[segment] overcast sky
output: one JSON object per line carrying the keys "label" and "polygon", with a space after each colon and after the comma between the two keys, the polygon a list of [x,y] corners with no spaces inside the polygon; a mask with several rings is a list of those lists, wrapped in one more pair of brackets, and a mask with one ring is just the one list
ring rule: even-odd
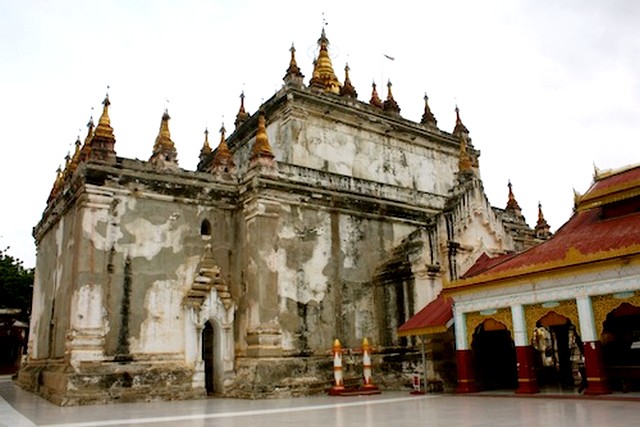
{"label": "overcast sky", "polygon": [[281,86],[293,42],[296,46],[298,63],[308,82],[324,13],[335,71],[342,82],[345,62],[349,62],[351,79],[362,101],[370,99],[371,81],[392,80],[394,97],[408,120],[420,121],[426,91],[441,130],[453,131],[456,102],[476,148],[481,150],[480,167],[487,195],[494,206],[506,206],[508,179],[530,225],[535,225],[538,200],[553,231],[569,219],[573,204],[573,188],[583,194],[592,182],[594,165],[603,170],[640,162],[640,2],[632,0],[572,1],[331,1],[103,1],[9,0],[0,2],[0,136],[3,152],[0,161],[1,202],[0,244],[30,267],[35,265],[35,246],[30,232],[41,217],[59,165],[79,134],[83,140],[91,113],[97,121],[108,84],[111,102],[110,114],[118,156],[149,159],[164,107],[169,106],[171,132],[182,168],[195,169],[206,126],[216,135],[224,116],[227,129],[232,130],[241,90],[245,91],[247,108],[251,114]]}

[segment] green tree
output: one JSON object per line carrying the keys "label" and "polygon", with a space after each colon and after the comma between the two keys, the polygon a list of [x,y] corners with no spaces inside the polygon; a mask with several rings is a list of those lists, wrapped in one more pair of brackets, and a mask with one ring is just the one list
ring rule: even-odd
{"label": "green tree", "polygon": [[0,251],[0,308],[21,308],[24,319],[28,318],[31,307],[32,295],[33,289],[34,273],[33,269],[24,268],[22,261],[7,254],[8,248]]}

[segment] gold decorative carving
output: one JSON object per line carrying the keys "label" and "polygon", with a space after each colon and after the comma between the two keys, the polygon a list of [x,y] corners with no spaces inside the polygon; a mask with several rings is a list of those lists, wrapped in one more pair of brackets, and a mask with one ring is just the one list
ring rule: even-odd
{"label": "gold decorative carving", "polygon": [[557,306],[553,307],[545,307],[541,304],[528,305],[524,306],[525,316],[525,322],[527,329],[527,336],[532,337],[537,322],[548,313],[553,312],[569,319],[575,327],[579,327],[579,321],[576,300],[565,300],[563,301],[559,301]]}
{"label": "gold decorative carving", "polygon": [[603,331],[604,322],[608,314],[617,308],[623,303],[629,303],[640,308],[640,292],[632,292],[633,296],[626,298],[616,298],[613,294],[592,296],[591,298],[596,332],[596,337],[600,338]]}
{"label": "gold decorative carving", "polygon": [[467,342],[469,346],[472,345],[473,335],[476,328],[487,319],[492,319],[506,326],[506,327],[511,333],[513,338],[513,325],[510,308],[502,308],[496,309],[496,313],[484,315],[479,312],[466,313],[467,337]]}

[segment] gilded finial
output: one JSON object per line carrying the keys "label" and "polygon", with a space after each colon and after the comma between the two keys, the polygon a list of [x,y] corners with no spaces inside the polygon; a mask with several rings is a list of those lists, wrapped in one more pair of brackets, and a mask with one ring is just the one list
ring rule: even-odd
{"label": "gilded finial", "polygon": [[98,131],[98,128],[102,128],[101,131],[106,130],[107,127],[110,128],[110,119],[108,113],[108,109],[111,104],[109,98],[109,96],[108,91],[102,103],[103,105],[103,111],[99,119],[98,124],[96,131]]}
{"label": "gilded finial", "polygon": [[516,199],[512,190],[512,184],[509,179],[508,182],[508,201],[505,210],[510,210],[515,211],[518,215],[521,213],[521,209]]}
{"label": "gilded finial", "polygon": [[244,104],[245,95],[243,90],[240,95],[240,107],[235,120],[234,124],[236,128],[237,128],[249,118],[249,114],[246,112]]}
{"label": "gilded finial", "polygon": [[387,84],[388,91],[387,94],[387,99],[384,101],[383,106],[383,110],[385,111],[394,113],[399,114],[400,112],[400,108],[395,100],[394,100],[392,92],[392,84],[390,80],[389,80]]}
{"label": "gilded finial", "polygon": [[455,128],[454,126],[453,134],[457,134],[462,133],[468,134],[469,132],[465,125],[462,122],[460,116],[460,111],[457,104],[456,103],[455,110],[456,115],[456,119]]}
{"label": "gilded finial", "polygon": [[77,168],[80,162],[81,150],[81,145],[82,145],[79,134],[74,144],[75,145],[75,149],[69,165],[69,176],[73,175],[73,174]]}
{"label": "gilded finial", "polygon": [[369,102],[372,105],[378,108],[383,108],[383,103],[379,96],[377,92],[375,81],[373,82],[372,83],[372,93],[371,98]]}
{"label": "gilded finial", "polygon": [[357,99],[357,93],[355,89],[350,80],[349,73],[350,69],[347,62],[345,66],[345,79],[343,84],[340,90],[340,96],[347,97]]}
{"label": "gilded finial", "polygon": [[426,92],[425,91],[424,98],[424,103],[425,103],[423,116],[422,116],[421,120],[421,124],[427,125],[428,126],[437,127],[437,121],[435,117],[430,109],[428,102],[428,97]]}
{"label": "gilded finial", "polygon": [[296,50],[292,42],[292,44],[290,49],[291,55],[289,66],[283,79],[286,84],[300,87],[304,86],[303,80],[304,76],[301,71],[296,62],[295,55]]}
{"label": "gilded finial", "polygon": [[270,145],[268,140],[268,136],[266,130],[266,121],[265,116],[263,111],[260,111],[258,118],[258,129],[256,134],[256,138],[252,148],[250,159],[251,160],[262,158],[272,159],[275,157],[273,153]]}
{"label": "gilded finial", "polygon": [[174,143],[171,139],[169,127],[169,121],[171,118],[168,112],[166,105],[161,120],[159,131],[154,144],[152,154],[149,161],[155,165],[163,168],[167,167],[172,168],[177,167],[177,151]]}
{"label": "gilded finial", "polygon": [[90,140],[90,150],[88,150],[89,159],[111,162],[115,162],[116,156],[114,147],[115,145],[115,137],[110,122],[108,111],[110,105],[111,105],[108,91],[110,86],[107,86],[107,93],[102,103],[103,105],[103,110]]}
{"label": "gilded finial", "polygon": [[93,137],[94,130],[93,113],[93,107],[91,107],[92,113],[88,122],[86,126],[87,128],[87,134],[85,138],[80,152],[79,159],[80,162],[86,161],[89,157],[89,155],[91,148],[91,140]]}
{"label": "gilded finial", "polygon": [[594,170],[594,174],[593,178],[595,182],[596,181],[600,179],[601,171],[596,165],[594,161],[593,166]]}
{"label": "gilded finial", "polygon": [[226,132],[225,127],[223,122],[220,129],[220,141],[218,146],[215,151],[210,167],[212,172],[216,173],[223,172],[231,172],[231,173],[235,171],[235,164],[231,153],[226,142],[225,136]]}
{"label": "gilded finial", "polygon": [[537,238],[543,239],[547,239],[551,235],[550,231],[550,227],[544,217],[542,210],[542,206],[540,202],[538,202],[538,219],[535,228],[535,233]]}
{"label": "gilded finial", "polygon": [[204,132],[205,138],[200,153],[200,160],[203,161],[205,157],[209,155],[212,151],[208,140],[208,136],[209,132],[207,127]]}
{"label": "gilded finial", "polygon": [[315,61],[312,77],[309,83],[310,87],[324,92],[328,92],[336,94],[340,93],[341,84],[340,83],[335,75],[329,55],[328,51],[329,41],[326,36],[325,29],[325,24],[323,24],[321,35],[318,40],[319,50],[318,56]]}

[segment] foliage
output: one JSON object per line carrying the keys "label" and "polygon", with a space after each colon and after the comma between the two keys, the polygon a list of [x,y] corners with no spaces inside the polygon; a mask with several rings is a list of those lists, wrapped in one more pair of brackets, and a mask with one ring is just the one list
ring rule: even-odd
{"label": "foliage", "polygon": [[22,261],[7,254],[8,246],[5,250],[0,249],[0,308],[19,308],[26,317],[29,314],[31,307],[34,273],[33,269],[24,268]]}

